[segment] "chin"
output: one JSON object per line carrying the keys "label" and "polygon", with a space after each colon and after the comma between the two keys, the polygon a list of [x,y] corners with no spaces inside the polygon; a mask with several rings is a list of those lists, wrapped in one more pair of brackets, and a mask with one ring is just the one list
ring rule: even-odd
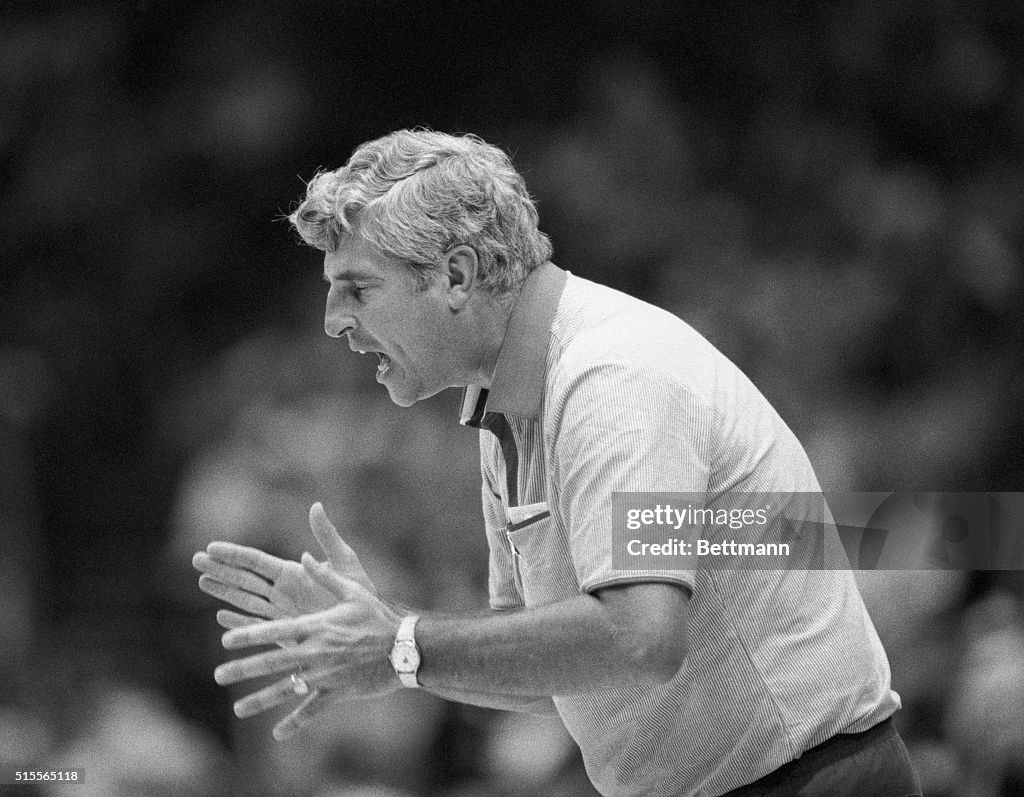
{"label": "chin", "polygon": [[395,405],[402,407],[409,407],[418,402],[423,397],[416,394],[398,390],[388,387],[389,397]]}
{"label": "chin", "polygon": [[397,396],[393,393],[389,395],[394,404],[400,407],[406,408],[411,406],[416,403],[420,399],[403,396]]}
{"label": "chin", "polygon": [[409,407],[425,399],[440,393],[443,388],[428,390],[421,385],[416,389],[407,388],[403,390],[399,388],[394,388],[387,386],[390,398],[395,405],[402,407]]}

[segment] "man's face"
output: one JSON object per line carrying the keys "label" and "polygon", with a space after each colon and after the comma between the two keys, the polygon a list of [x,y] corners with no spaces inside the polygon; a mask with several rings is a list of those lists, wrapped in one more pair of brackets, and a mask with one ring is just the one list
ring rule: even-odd
{"label": "man's face", "polygon": [[457,332],[447,297],[447,281],[439,274],[425,290],[419,290],[410,269],[400,261],[382,256],[357,233],[344,239],[336,250],[324,255],[324,278],[330,285],[326,302],[325,331],[334,338],[347,333],[351,350],[378,355],[377,381],[385,385],[394,403],[405,407],[459,383],[460,364],[455,355],[452,338]]}

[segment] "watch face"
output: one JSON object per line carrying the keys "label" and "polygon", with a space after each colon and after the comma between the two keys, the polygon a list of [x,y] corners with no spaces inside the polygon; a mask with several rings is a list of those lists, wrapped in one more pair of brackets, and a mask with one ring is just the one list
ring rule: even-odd
{"label": "watch face", "polygon": [[420,663],[420,658],[418,650],[415,644],[411,641],[400,641],[395,643],[390,656],[391,662],[396,671],[402,673],[415,673]]}

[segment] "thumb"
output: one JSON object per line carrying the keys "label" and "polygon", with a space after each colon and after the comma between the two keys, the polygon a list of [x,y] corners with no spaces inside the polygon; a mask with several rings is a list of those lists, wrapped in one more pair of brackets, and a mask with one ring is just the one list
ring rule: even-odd
{"label": "thumb", "polygon": [[357,556],[350,546],[342,540],[335,527],[328,518],[323,506],[319,501],[312,505],[309,515],[309,521],[312,533],[334,569],[345,574],[354,568],[362,569]]}
{"label": "thumb", "polygon": [[341,601],[346,600],[352,596],[353,580],[341,575],[329,566],[318,562],[310,553],[302,553],[301,562],[306,572],[315,581],[330,592]]}

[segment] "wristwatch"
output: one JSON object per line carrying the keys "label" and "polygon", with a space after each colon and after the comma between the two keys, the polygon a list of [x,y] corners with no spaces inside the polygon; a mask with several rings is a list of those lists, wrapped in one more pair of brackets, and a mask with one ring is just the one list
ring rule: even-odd
{"label": "wristwatch", "polygon": [[420,653],[415,641],[414,634],[415,625],[419,618],[417,615],[408,615],[401,621],[389,659],[404,686],[412,688],[420,687],[417,677],[417,672],[421,662]]}

